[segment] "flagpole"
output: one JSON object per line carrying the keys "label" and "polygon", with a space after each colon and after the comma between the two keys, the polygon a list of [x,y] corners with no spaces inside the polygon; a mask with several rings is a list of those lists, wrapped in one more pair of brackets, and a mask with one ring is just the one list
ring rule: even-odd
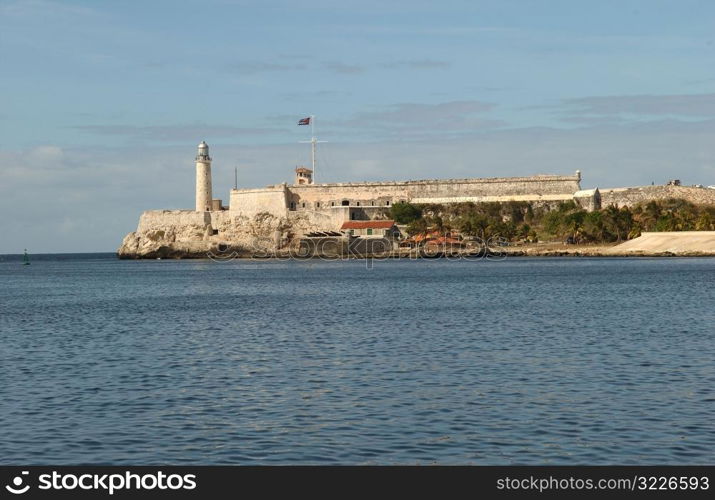
{"label": "flagpole", "polygon": [[315,184],[316,156],[317,143],[325,142],[327,141],[318,141],[315,135],[315,131],[314,124],[315,116],[310,114],[310,116],[300,120],[298,125],[311,125],[311,139],[308,141],[298,141],[301,143],[311,143],[311,156],[312,178],[312,184]]}
{"label": "flagpole", "polygon": [[312,155],[312,168],[313,172],[312,177],[312,183],[315,184],[316,180],[316,157],[315,159],[316,153],[316,139],[314,129],[315,115],[310,115],[311,131]]}

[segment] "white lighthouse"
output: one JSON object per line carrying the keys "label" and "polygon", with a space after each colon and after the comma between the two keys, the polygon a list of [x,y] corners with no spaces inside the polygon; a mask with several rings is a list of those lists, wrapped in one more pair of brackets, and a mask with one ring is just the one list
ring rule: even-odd
{"label": "white lighthouse", "polygon": [[196,157],[196,211],[202,212],[207,211],[211,211],[212,207],[212,189],[211,166],[211,159],[208,146],[204,140],[198,145],[198,153]]}

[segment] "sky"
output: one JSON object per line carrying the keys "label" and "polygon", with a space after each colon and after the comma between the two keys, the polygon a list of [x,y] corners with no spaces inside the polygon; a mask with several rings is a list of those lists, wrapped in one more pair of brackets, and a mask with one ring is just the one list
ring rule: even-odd
{"label": "sky", "polygon": [[239,188],[291,182],[295,166],[310,163],[309,127],[296,126],[299,119],[314,114],[318,145],[317,182],[514,176],[582,172],[582,188],[660,184],[677,177],[685,184],[715,185],[715,3],[709,0],[489,1],[326,1],[143,0],[105,1],[0,0],[0,253],[34,253],[115,251],[144,210],[193,208],[196,146],[204,139],[210,146],[213,163],[214,197],[227,201],[237,167]]}

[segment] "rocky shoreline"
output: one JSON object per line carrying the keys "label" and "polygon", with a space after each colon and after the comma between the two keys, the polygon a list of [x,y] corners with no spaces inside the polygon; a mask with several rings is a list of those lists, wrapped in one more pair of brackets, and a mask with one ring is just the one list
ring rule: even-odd
{"label": "rocky shoreline", "polygon": [[[240,258],[294,258],[303,259],[313,257],[332,259],[343,258],[436,258],[441,256],[471,258],[509,256],[538,257],[624,257],[715,256],[715,231],[645,232],[635,239],[609,244],[566,244],[562,242],[513,243],[499,243],[498,238],[492,238],[485,242],[478,239],[443,239],[438,243],[432,240],[419,242],[406,240],[396,240],[385,237],[366,237],[314,235],[314,226],[322,227],[322,223],[299,217],[291,220],[276,218],[266,214],[252,218],[232,217],[229,212],[150,211],[142,214],[137,230],[126,236],[117,252],[119,259],[202,259],[225,260]],[[402,245],[409,244],[413,247],[397,247],[398,241]]]}
{"label": "rocky shoreline", "polygon": [[220,261],[243,259],[264,260],[268,259],[289,260],[306,260],[311,258],[332,260],[341,259],[360,259],[369,258],[381,260],[394,259],[427,259],[450,258],[476,259],[483,258],[493,260],[510,257],[568,257],[572,258],[585,257],[702,257],[715,256],[715,249],[711,251],[677,251],[620,250],[618,245],[578,245],[544,244],[533,245],[507,246],[480,250],[422,249],[402,249],[385,252],[363,253],[347,251],[322,253],[318,252],[307,252],[299,248],[286,248],[269,251],[264,250],[252,251],[246,248],[216,245],[200,248],[195,245],[178,247],[172,246],[161,246],[145,253],[139,254],[117,253],[118,258],[123,260],[162,259],[187,260],[206,259]]}

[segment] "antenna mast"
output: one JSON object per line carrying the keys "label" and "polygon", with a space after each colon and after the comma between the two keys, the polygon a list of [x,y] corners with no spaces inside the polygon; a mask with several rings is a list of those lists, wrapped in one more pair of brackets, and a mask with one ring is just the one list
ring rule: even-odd
{"label": "antenna mast", "polygon": [[315,116],[310,114],[311,136],[311,141],[299,141],[302,143],[311,143],[311,164],[313,173],[312,174],[312,183],[315,184],[316,180],[316,172],[315,174],[316,166],[316,155],[317,143],[323,143],[328,141],[320,141],[316,139],[314,128]]}
{"label": "antenna mast", "polygon": [[313,175],[313,179],[315,179],[315,163],[316,143],[316,139],[314,129],[314,125],[315,119],[314,115],[311,115],[311,151],[311,155]]}

